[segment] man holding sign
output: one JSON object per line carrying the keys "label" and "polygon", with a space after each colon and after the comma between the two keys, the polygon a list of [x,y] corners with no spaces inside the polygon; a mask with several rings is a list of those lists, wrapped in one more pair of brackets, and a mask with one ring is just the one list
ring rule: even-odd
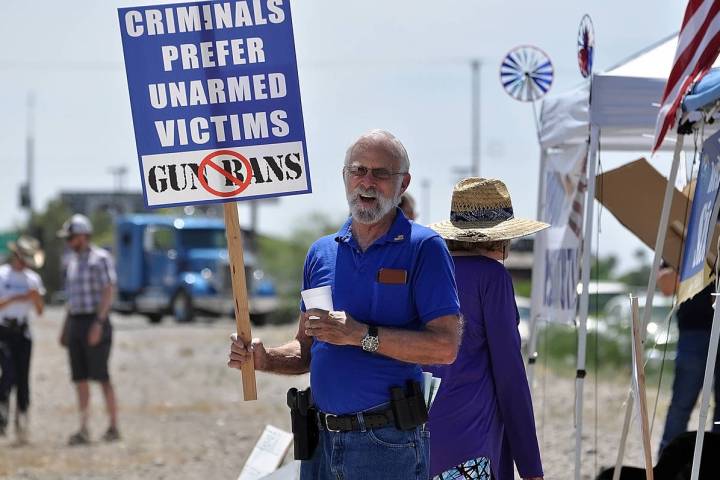
{"label": "man holding sign", "polygon": [[[205,1],[118,9],[119,20],[144,197],[147,207],[164,207],[254,199],[311,192],[290,7],[288,0],[235,0],[231,1]],[[225,203],[224,210],[238,333],[247,341],[251,339],[241,233],[236,205]],[[253,365],[246,365],[243,371],[243,386],[246,401],[256,399]]]}
{"label": "man holding sign", "polygon": [[238,368],[252,360],[256,369],[283,374],[311,373],[311,388],[320,427],[319,441],[311,457],[302,464],[302,479],[335,478],[339,471],[345,479],[374,478],[412,479],[428,477],[428,439],[422,414],[405,413],[401,405],[412,404],[415,395],[410,392],[421,378],[420,364],[449,364],[455,360],[460,332],[459,305],[451,258],[443,240],[430,229],[409,221],[397,206],[410,181],[409,160],[403,145],[389,132],[374,130],[362,136],[348,149],[342,171],[351,216],[338,233],[318,239],[310,249],[305,262],[303,288],[307,290],[329,285],[332,311],[308,308],[311,297],[304,295],[296,338],[284,345],[267,349],[259,338],[248,345],[233,336],[228,366]]}

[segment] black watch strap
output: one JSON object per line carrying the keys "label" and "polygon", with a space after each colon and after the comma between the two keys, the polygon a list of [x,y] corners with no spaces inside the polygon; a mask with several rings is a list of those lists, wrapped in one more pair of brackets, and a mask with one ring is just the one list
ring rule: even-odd
{"label": "black watch strap", "polygon": [[379,333],[378,327],[373,325],[369,325],[368,328],[368,335],[372,337],[378,337]]}

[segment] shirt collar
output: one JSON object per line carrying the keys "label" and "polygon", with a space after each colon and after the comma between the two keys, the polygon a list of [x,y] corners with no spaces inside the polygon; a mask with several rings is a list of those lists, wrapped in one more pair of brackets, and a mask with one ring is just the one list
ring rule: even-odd
{"label": "shirt collar", "polygon": [[[408,240],[411,232],[411,223],[404,214],[400,208],[396,208],[396,216],[387,233],[377,239],[374,243],[379,245],[387,243],[399,243]],[[335,241],[355,245],[355,240],[352,234],[351,228],[352,222],[352,217],[350,216],[345,223],[337,233],[335,237]]]}

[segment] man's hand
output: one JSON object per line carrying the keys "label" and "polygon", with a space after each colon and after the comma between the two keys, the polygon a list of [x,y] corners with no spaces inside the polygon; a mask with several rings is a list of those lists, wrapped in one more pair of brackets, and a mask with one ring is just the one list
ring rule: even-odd
{"label": "man's hand", "polygon": [[99,344],[102,338],[103,329],[103,325],[101,321],[94,321],[89,330],[87,340],[89,346],[93,347]]}
{"label": "man's hand", "polygon": [[350,315],[343,311],[328,311],[316,309],[310,309],[302,315],[306,335],[310,336],[318,340],[335,345],[350,345],[359,346],[363,338],[367,332],[367,326],[353,319]]}
{"label": "man's hand", "polygon": [[241,369],[243,365],[252,358],[255,369],[260,371],[267,370],[268,364],[268,355],[263,343],[260,339],[256,338],[252,340],[251,344],[246,346],[236,333],[230,335],[231,341],[229,360],[227,364],[229,368]]}

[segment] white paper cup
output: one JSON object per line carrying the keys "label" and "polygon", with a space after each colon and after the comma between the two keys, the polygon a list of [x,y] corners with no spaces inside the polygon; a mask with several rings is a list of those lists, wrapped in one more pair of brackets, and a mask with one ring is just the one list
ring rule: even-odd
{"label": "white paper cup", "polygon": [[301,295],[305,306],[307,310],[312,309],[319,309],[328,311],[332,311],[333,309],[332,295],[331,286],[324,286],[301,291]]}

